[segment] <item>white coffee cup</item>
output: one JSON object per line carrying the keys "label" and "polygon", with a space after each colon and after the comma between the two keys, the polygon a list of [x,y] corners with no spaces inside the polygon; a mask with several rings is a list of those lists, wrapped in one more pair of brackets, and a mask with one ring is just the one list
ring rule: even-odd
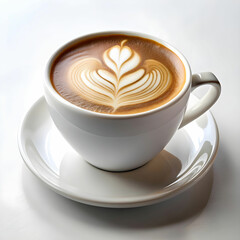
{"label": "white coffee cup", "polygon": [[[210,108],[216,101],[220,95],[221,89],[220,83],[214,75],[209,72],[196,74],[192,75],[190,67],[184,56],[177,50],[169,44],[162,40],[142,33],[117,31],[115,32],[104,32],[96,33],[81,37],[68,43],[55,52],[48,62],[44,84],[45,97],[49,108],[50,114],[55,124],[64,137],[70,144],[86,161],[95,166],[102,169],[112,171],[124,171],[137,168],[145,164],[149,161],[163,149],[177,130],[197,118]],[[75,44],[79,41],[101,35],[109,35],[111,34],[122,34],[141,37],[151,39],[163,45],[175,53],[181,60],[184,65],[186,73],[186,80],[182,89],[178,95],[164,105],[148,111],[133,114],[121,115],[106,114],[95,112],[80,108],[66,100],[58,94],[51,84],[50,75],[51,70],[54,60],[67,48]],[[196,88],[207,84],[210,85],[208,92],[190,109],[185,113],[190,92]]]}

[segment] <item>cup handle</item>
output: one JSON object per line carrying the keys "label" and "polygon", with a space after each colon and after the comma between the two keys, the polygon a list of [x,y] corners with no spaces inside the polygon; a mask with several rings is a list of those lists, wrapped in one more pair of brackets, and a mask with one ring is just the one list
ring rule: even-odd
{"label": "cup handle", "polygon": [[221,86],[218,80],[214,74],[210,72],[202,72],[204,73],[193,74],[192,77],[192,82],[191,91],[192,91],[198,87],[205,85],[210,85],[210,88],[206,94],[201,98],[199,102],[194,105],[194,106],[187,110],[184,116],[181,124],[179,128],[181,128],[192,121],[197,118],[205,112],[216,102],[220,95],[221,91]]}

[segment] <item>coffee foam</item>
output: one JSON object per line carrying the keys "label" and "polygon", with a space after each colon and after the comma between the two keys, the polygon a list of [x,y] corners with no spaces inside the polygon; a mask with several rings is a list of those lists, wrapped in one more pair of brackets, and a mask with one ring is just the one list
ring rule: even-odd
{"label": "coffee foam", "polygon": [[162,105],[170,100],[178,94],[184,84],[185,78],[185,71],[183,65],[177,56],[172,52],[161,45],[141,38],[133,37],[121,36],[109,36],[94,40],[84,43],[84,42],[63,53],[52,68],[51,79],[55,90],[67,100],[83,108],[93,111],[115,114],[127,114],[145,111]]}
{"label": "coffee foam", "polygon": [[106,50],[103,55],[103,61],[110,70],[103,69],[103,64],[99,59],[93,58],[87,58],[77,61],[69,68],[67,81],[74,91],[76,91],[85,99],[100,105],[104,105],[111,106],[115,112],[119,107],[144,103],[157,98],[167,91],[172,86],[172,77],[170,72],[164,65],[157,61],[152,59],[147,60],[143,63],[143,67],[139,66],[141,61],[140,56],[132,49],[123,45],[128,40],[123,40],[120,45],[116,45]]}

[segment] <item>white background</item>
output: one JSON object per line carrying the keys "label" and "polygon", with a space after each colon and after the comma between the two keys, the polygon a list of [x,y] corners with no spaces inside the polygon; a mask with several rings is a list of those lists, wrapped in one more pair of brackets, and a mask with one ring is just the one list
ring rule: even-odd
{"label": "white background", "polygon": [[[68,1],[18,1],[0,0],[0,192],[0,240],[23,239],[141,239],[239,239],[240,227],[240,107],[240,1],[229,0],[223,1],[212,0],[190,1],[168,1],[138,0],[100,1],[94,0]],[[22,118],[31,105],[43,94],[42,85],[46,63],[51,54],[64,43],[83,34],[107,30],[133,30],[157,36],[169,42],[181,51],[189,61],[193,72],[212,71],[219,79],[222,85],[222,96],[212,109],[220,130],[220,144],[218,153],[213,167],[204,179],[187,191],[176,197],[162,203],[147,207],[134,209],[107,209],[88,206],[63,198],[45,187],[24,165],[17,148],[17,132]]]}

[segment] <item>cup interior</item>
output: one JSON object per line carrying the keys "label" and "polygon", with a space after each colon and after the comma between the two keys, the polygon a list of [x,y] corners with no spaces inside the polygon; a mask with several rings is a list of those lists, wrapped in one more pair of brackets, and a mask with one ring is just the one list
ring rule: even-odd
{"label": "cup interior", "polygon": [[[169,107],[179,101],[185,94],[191,86],[191,70],[188,62],[182,53],[174,47],[168,43],[163,40],[153,36],[146,34],[136,32],[126,31],[107,31],[105,32],[101,32],[89,34],[75,39],[67,43],[61,47],[52,55],[47,64],[44,85],[47,89],[50,94],[60,103],[64,105],[65,107],[70,108],[75,111],[83,112],[83,114],[94,115],[97,117],[112,118],[118,118],[116,119],[125,118],[138,117],[144,115],[151,114],[157,111],[161,111],[161,110]],[[120,115],[122,114],[116,114],[118,115],[103,113],[95,112],[85,109],[79,107],[70,102],[65,99],[59,94],[57,92],[54,88],[51,82],[50,74],[55,61],[58,57],[60,55],[67,50],[78,43],[78,42],[100,36],[111,35],[120,35],[118,34],[129,36],[134,36],[152,40],[164,46],[174,53],[180,59],[184,66],[185,72],[185,77],[186,77],[184,85],[180,92],[176,96],[166,103],[160,106],[144,112],[126,114]]]}

